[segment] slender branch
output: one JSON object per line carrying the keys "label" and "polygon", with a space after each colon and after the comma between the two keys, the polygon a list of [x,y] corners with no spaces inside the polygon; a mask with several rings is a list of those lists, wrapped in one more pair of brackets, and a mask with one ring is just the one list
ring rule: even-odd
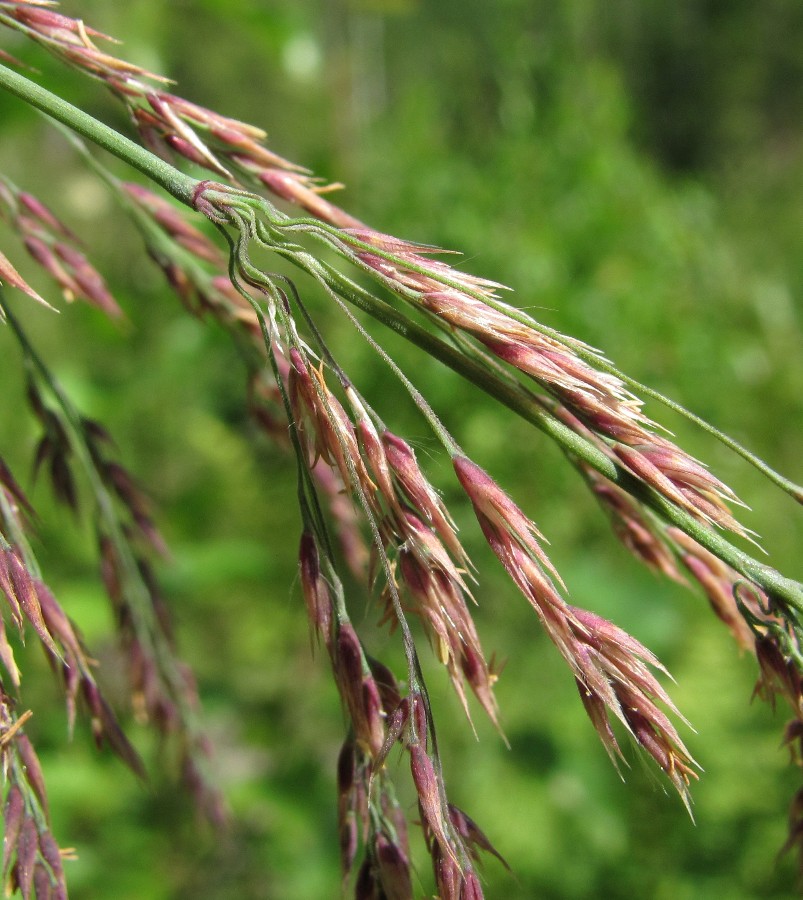
{"label": "slender branch", "polygon": [[734,452],[759,471],[773,483],[787,493],[799,503],[803,504],[803,487],[775,470],[770,465],[730,436],[676,401],[626,374],[603,357],[590,354],[582,348],[574,348],[577,355],[601,370],[615,376],[630,387],[646,397],[650,397],[688,420]]}
{"label": "slender branch", "polygon": [[0,64],[0,86],[27,103],[118,157],[157,183],[182,203],[190,204],[198,181],[187,175],[125,136],[27,78]]}

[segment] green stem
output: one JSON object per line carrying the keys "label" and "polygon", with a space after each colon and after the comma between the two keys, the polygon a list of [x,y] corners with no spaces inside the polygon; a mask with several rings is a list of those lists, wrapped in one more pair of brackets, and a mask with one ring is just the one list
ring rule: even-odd
{"label": "green stem", "polygon": [[136,169],[163,188],[184,204],[191,205],[194,191],[198,184],[198,180],[186,175],[165,161],[115,130],[25,77],[0,64],[0,86],[32,106],[108,151]]}
{"label": "green stem", "polygon": [[[479,300],[500,313],[566,346],[575,355],[594,368],[615,376],[629,387],[659,402],[691,421],[744,459],[799,503],[803,503],[803,487],[782,475],[731,437],[678,403],[627,375],[594,349],[534,319],[521,310],[500,300],[494,294],[477,291],[446,272],[436,273],[430,268],[409,258],[402,258],[390,251],[379,248],[326,222],[308,217],[284,218],[273,222],[283,231],[300,231],[314,235],[330,245],[373,278],[379,277],[372,266],[362,262],[346,248],[354,248],[365,251],[405,270],[425,276]],[[416,293],[395,283],[390,279],[379,276],[388,289],[404,299],[417,304]]]}
{"label": "green stem", "polygon": [[786,577],[737,548],[721,535],[669,501],[617,464],[600,450],[554,417],[522,386],[493,375],[480,363],[470,358],[334,270],[328,270],[329,287],[336,281],[341,293],[357,306],[496,399],[549,436],[566,452],[576,455],[610,480],[658,513],[663,519],[679,528],[737,571],[760,586],[803,616],[803,585]]}

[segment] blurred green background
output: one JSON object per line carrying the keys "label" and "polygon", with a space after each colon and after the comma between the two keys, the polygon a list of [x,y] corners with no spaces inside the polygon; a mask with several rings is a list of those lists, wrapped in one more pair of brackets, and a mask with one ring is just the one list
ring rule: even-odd
{"label": "blurred green background", "polygon": [[[795,0],[651,0],[563,0],[274,0],[130,0],[126,3],[64,2],[64,11],[124,40],[123,56],[176,79],[182,96],[268,129],[273,150],[347,185],[345,208],[382,231],[463,251],[467,270],[515,287],[514,299],[548,324],[603,348],[624,370],[679,399],[800,481],[803,170],[803,7]],[[226,335],[182,313],[111,200],[58,134],[16,100],[0,95],[0,169],[51,205],[83,236],[131,321],[121,330],[84,305],[66,307],[58,318],[14,298],[36,340],[84,412],[108,425],[125,463],[149,490],[173,556],[160,570],[186,659],[195,667],[217,753],[214,767],[236,813],[232,831],[221,837],[198,822],[148,731],[130,721],[130,733],[151,764],[152,784],[144,790],[116,759],[95,752],[85,726],[67,743],[65,715],[38,648],[22,649],[23,705],[37,711],[28,729],[41,753],[60,842],[78,849],[67,871],[75,898],[227,898],[294,900],[338,895],[334,764],[342,737],[342,717],[325,658],[312,656],[294,567],[299,524],[291,461],[256,436],[245,411],[243,370]],[[421,647],[438,720],[448,788],[510,862],[513,876],[491,859],[485,868],[488,897],[740,898],[793,896],[795,860],[774,858],[785,838],[787,806],[801,781],[780,744],[785,717],[750,699],[756,671],[696,594],[650,576],[614,540],[601,513],[550,442],[435,363],[372,327],[416,380],[466,450],[511,490],[544,531],[574,601],[617,622],[657,652],[678,681],[670,693],[698,732],[682,731],[704,772],[694,791],[695,825],[653,770],[634,755],[623,785],[580,708],[572,680],[523,601],[490,557],[422,420],[369,348],[300,280],[338,356],[392,429],[409,437],[453,508],[480,573],[478,620],[485,648],[508,660],[498,690],[509,751],[476,710],[477,742],[427,648]],[[36,433],[23,401],[17,352],[9,333],[0,328],[0,451],[30,490],[42,517],[35,544],[47,579],[107,669],[108,690],[116,697],[111,618],[95,576],[90,527],[52,504],[48,487],[29,478]],[[800,579],[801,518],[790,500],[682,420],[647,407],[754,508],[743,520],[761,535],[773,564]],[[0,46],[41,69],[41,81],[111,124],[127,127],[121,110],[96,84],[69,73],[12,34],[2,34]],[[371,649],[400,666],[399,642],[374,628],[379,613],[354,589],[351,610]],[[42,292],[49,289],[4,227],[0,245]],[[418,853],[419,896],[432,892],[427,860]]]}

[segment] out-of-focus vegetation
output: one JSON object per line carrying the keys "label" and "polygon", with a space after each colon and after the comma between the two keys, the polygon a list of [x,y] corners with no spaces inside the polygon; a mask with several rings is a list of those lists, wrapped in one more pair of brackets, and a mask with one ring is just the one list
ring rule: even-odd
{"label": "out-of-focus vegetation", "polygon": [[[641,3],[448,0],[183,0],[171,3],[75,1],[63,9],[124,40],[126,57],[178,80],[182,96],[268,129],[274,150],[348,186],[342,205],[382,231],[466,252],[465,268],[516,288],[515,299],[549,324],[603,348],[625,371],[671,394],[800,480],[803,155],[803,12],[794,0],[760,3],[682,0]],[[17,300],[39,344],[85,413],[106,423],[128,465],[154,498],[173,556],[161,569],[184,657],[194,664],[217,752],[215,766],[236,814],[231,834],[220,837],[199,826],[145,728],[130,721],[130,733],[152,763],[152,784],[143,789],[116,759],[95,753],[85,727],[67,744],[65,715],[43,659],[30,647],[22,702],[37,711],[29,726],[45,769],[59,840],[78,849],[67,870],[75,898],[310,898],[335,896],[338,879],[334,768],[343,725],[326,658],[312,656],[295,570],[299,524],[292,460],[256,438],[247,418],[242,368],[226,336],[184,314],[108,195],[55,131],[16,100],[0,95],[0,169],[39,195],[80,232],[124,307],[130,326],[117,329],[88,307],[66,307],[58,317]],[[467,511],[460,508],[462,538],[480,566],[478,621],[485,646],[508,660],[498,690],[509,751],[477,711],[478,743],[449,692],[442,671],[425,652],[450,795],[475,818],[511,865],[513,876],[492,860],[486,865],[488,896],[718,898],[784,897],[793,893],[794,865],[774,858],[785,838],[787,805],[800,783],[780,742],[784,717],[750,701],[755,671],[698,595],[650,576],[615,542],[600,511],[547,440],[392,335],[383,336],[462,444],[512,492],[551,540],[551,555],[577,603],[616,621],[657,652],[678,681],[670,693],[698,732],[683,734],[705,771],[694,791],[696,825],[638,758],[621,783],[584,714],[567,670],[485,548]],[[114,694],[115,660],[110,617],[95,575],[91,535],[52,503],[44,481],[31,492],[41,515],[36,547],[49,581],[108,671],[105,682]],[[687,448],[710,464],[754,509],[743,520],[760,535],[776,566],[799,578],[801,528],[792,502],[687,423],[652,409]],[[300,279],[344,366],[394,430],[412,439],[448,498],[457,496],[423,422],[372,351]],[[0,328],[0,451],[21,475],[28,472],[34,441],[12,338]],[[112,124],[124,127],[121,110],[95,86],[8,34],[0,46],[41,69],[42,81]],[[369,636],[380,613],[354,589],[351,614]],[[372,637],[393,660],[395,638]],[[420,857],[422,895],[430,881],[425,858]]]}

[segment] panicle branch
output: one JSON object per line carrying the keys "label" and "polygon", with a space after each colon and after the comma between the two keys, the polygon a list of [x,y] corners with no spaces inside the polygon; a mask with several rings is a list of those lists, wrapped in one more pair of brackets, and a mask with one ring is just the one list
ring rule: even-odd
{"label": "panicle branch", "polygon": [[364,229],[344,229],[339,232],[323,231],[322,236],[406,301],[413,303],[452,330],[474,338],[502,362],[530,378],[562,404],[563,408],[603,442],[629,471],[672,502],[701,519],[743,535],[747,534],[730,513],[727,502],[739,502],[731,490],[708,472],[706,468],[667,439],[656,434],[651,421],[642,412],[641,403],[615,375],[596,369],[577,354],[578,349],[592,350],[575,339],[547,330],[532,320],[523,321],[519,311],[499,301],[496,291],[502,286],[463,273],[424,255],[437,251]]}
{"label": "panicle branch", "polygon": [[[77,631],[52,592],[39,576],[37,564],[25,535],[26,523],[23,516],[32,517],[33,509],[5,464],[0,462],[0,589],[6,601],[11,621],[23,639],[25,624],[30,625],[40,641],[53,668],[59,677],[65,693],[69,731],[73,732],[78,702],[82,701],[89,714],[95,739],[99,746],[105,743],[140,777],[144,777],[144,769],[138,755],[125,736],[110,706],[104,697],[92,673],[94,662],[88,655]],[[5,630],[4,617],[0,619],[0,659],[15,689],[20,687],[21,675]]]}
{"label": "panicle branch", "polygon": [[359,488],[367,498],[386,552],[399,562],[385,588],[386,621],[396,621],[391,592],[398,588],[397,573],[414,610],[421,619],[463,705],[468,710],[463,684],[465,679],[490,718],[499,726],[492,687],[496,677],[485,658],[466,600],[470,595],[463,575],[469,563],[444,504],[419,467],[413,450],[405,441],[384,429],[378,430],[364,405],[351,386],[345,391],[356,418],[356,426],[326,385],[321,371],[312,368],[295,347],[289,353],[292,367],[288,381],[288,395],[311,467],[321,460],[336,471],[349,492]]}
{"label": "panicle branch", "polygon": [[92,39],[114,40],[108,36],[86,26],[83,22],[26,0],[0,3],[0,23],[23,32],[69,65],[101,81],[125,105],[144,144],[159,155],[177,156],[238,184],[243,183],[269,190],[274,195],[297,204],[316,217],[343,227],[359,227],[361,223],[326,200],[322,195],[341,186],[324,184],[303,168],[278,156],[264,145],[265,132],[251,125],[224,116],[166,91],[163,87],[169,80],[100,50]]}
{"label": "panicle branch", "polygon": [[539,544],[540,533],[515,504],[481,468],[464,457],[456,456],[453,462],[458,479],[472,503],[477,519],[489,545],[517,586],[533,607],[548,635],[569,665],[576,678],[582,701],[591,720],[612,760],[623,757],[609,720],[609,714],[617,719],[668,776],[689,809],[688,788],[695,764],[671,722],[658,705],[658,701],[678,716],[678,711],[650,669],[666,672],[653,654],[627,633],[597,615],[566,604],[553,580],[558,576]]}
{"label": "panicle branch", "polygon": [[[81,242],[66,225],[43,203],[33,195],[18,188],[0,174],[0,216],[20,236],[28,253],[35,261],[60,287],[64,298],[69,302],[81,298],[114,319],[122,318],[122,311],[108,289],[104,280],[79,248]],[[4,256],[0,261],[0,274],[13,286],[22,290],[34,299],[45,302],[20,279]],[[3,259],[7,263],[4,270]]]}
{"label": "panicle branch", "polygon": [[[343,747],[339,769],[339,814],[344,881],[350,876],[361,842],[365,858],[355,881],[358,895],[370,885],[381,886],[388,896],[412,897],[405,820],[396,802],[384,761],[395,737],[387,738],[384,722],[392,712],[397,723],[402,700],[396,680],[381,663],[366,656],[342,604],[332,599],[342,589],[333,590],[321,574],[317,544],[311,532],[304,532],[300,553],[301,581],[314,641],[327,647],[352,732]],[[414,453],[405,441],[376,426],[356,392],[348,386],[345,391],[357,422],[357,427],[327,387],[321,370],[312,365],[289,324],[290,350],[275,341],[272,349],[279,383],[269,381],[255,368],[251,387],[258,383],[262,399],[279,408],[284,392],[292,410],[292,427],[307,450],[306,463],[318,486],[332,493],[354,484],[355,472],[360,489],[370,494],[372,510],[384,520],[380,530],[387,539],[400,542],[399,529],[413,527],[415,535],[428,528],[439,536],[462,564],[468,564],[442,501],[418,468]],[[138,188],[126,192],[170,240],[161,242],[159,257],[153,251],[158,237],[145,222],[143,230],[154,255],[173,283],[192,284],[199,294],[208,295],[209,275],[188,263],[183,250],[211,263],[217,262],[195,233],[186,241],[184,224]],[[488,711],[496,713],[490,689],[490,676],[469,617],[468,624],[477,646],[476,652],[470,645],[462,648],[464,672]],[[229,327],[245,327],[251,339],[261,338],[256,315],[227,316],[224,304],[206,303],[204,307]],[[259,407],[261,421],[269,432],[284,432],[279,424],[280,408],[267,414],[264,401]],[[431,538],[424,549],[437,554],[457,582],[463,579],[443,546],[434,550]],[[416,750],[415,773],[422,766],[439,773],[439,765],[430,758],[428,767]],[[463,702],[462,682],[452,661],[450,672]],[[456,883],[476,881],[469,864]],[[409,511],[411,504],[430,525],[426,526]],[[239,310],[244,309],[242,295],[231,291]],[[458,636],[450,620],[452,645],[457,646]],[[423,799],[432,806],[432,797],[426,792]],[[451,847],[449,854],[455,860],[459,852]],[[441,784],[437,797],[446,797]],[[483,677],[489,682],[483,694]],[[180,282],[175,273],[187,275]]]}
{"label": "panicle branch", "polygon": [[[74,471],[76,462],[88,490],[99,549],[101,575],[114,610],[122,646],[127,658],[134,706],[142,719],[152,722],[161,732],[176,736],[182,775],[203,813],[216,824],[224,820],[223,801],[204,773],[209,753],[208,742],[198,726],[198,693],[189,668],[178,659],[164,602],[160,594],[149,556],[166,552],[164,543],[151,518],[148,500],[125,468],[110,456],[111,439],[101,425],[80,415],[6,304],[2,306],[23,354],[29,374],[28,391],[29,406],[44,428],[36,456],[38,462],[48,461],[55,495],[78,513],[80,493]],[[97,741],[104,740],[141,775],[142,766],[89,675],[88,663],[69,624],[49,590],[34,584],[35,590],[15,594],[24,610],[21,595],[32,611],[32,621],[43,642],[51,630],[62,643],[70,715],[79,689],[90,709]],[[49,646],[52,655],[61,660],[58,648]]]}
{"label": "panicle branch", "polygon": [[437,872],[440,861],[447,859],[458,891],[440,896],[460,898],[459,886],[476,881],[471,860],[475,846],[496,854],[487,839],[475,839],[480,829],[466,833],[451,819],[442,772],[434,743],[432,718],[425,696],[415,689],[403,698],[401,686],[386,666],[367,655],[347,615],[339,581],[322,573],[317,543],[309,531],[302,535],[299,560],[302,586],[313,636],[327,648],[350,727],[338,761],[338,813],[342,871],[345,885],[352,871],[362,844],[365,857],[356,877],[355,896],[383,896],[413,899],[406,820],[395,798],[386,760],[396,742],[409,752],[412,779],[416,789],[422,824]]}
{"label": "panicle branch", "polygon": [[7,896],[18,889],[24,900],[66,900],[67,896],[63,860],[72,858],[70,850],[60,849],[52,833],[44,778],[41,766],[32,744],[22,728],[31,715],[30,711],[17,715],[14,702],[0,681],[0,766],[7,786],[3,808],[3,860],[2,875]]}

